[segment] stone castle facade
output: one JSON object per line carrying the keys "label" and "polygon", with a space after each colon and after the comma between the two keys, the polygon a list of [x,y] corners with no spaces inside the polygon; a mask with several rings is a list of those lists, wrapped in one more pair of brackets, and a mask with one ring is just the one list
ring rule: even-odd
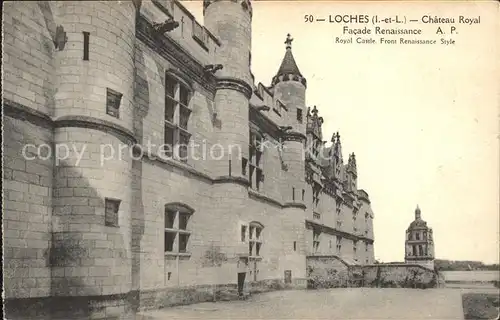
{"label": "stone castle facade", "polygon": [[[6,305],[11,319],[48,314],[62,316],[122,317],[135,308],[164,305],[169,298],[183,302],[198,300],[215,286],[280,284],[304,287],[309,260],[318,257],[338,259],[351,264],[373,264],[373,214],[367,192],[357,188],[356,158],[352,153],[344,163],[339,134],[335,134],[330,148],[323,148],[322,120],[316,107],[310,108],[305,105],[307,82],[293,58],[291,36],[286,39],[284,58],[269,86],[255,83],[251,70],[251,43],[252,7],[249,1],[204,1],[204,27],[177,1],[141,1],[7,2],[4,7],[4,80],[3,84],[4,162],[4,282]],[[206,150],[219,150],[217,156],[206,156]],[[239,146],[239,152],[226,152],[233,146]],[[195,142],[203,147],[184,147]]]}
{"label": "stone castle facade", "polygon": [[432,270],[434,269],[435,250],[434,249],[433,231],[421,217],[421,210],[418,206],[415,210],[415,218],[413,222],[412,221],[406,231],[405,250],[405,263],[410,264],[415,264],[423,266]]}

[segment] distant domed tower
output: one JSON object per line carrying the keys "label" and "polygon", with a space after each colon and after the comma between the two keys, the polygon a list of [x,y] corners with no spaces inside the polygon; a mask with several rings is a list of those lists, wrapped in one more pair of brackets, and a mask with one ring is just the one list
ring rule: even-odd
{"label": "distant domed tower", "polygon": [[427,222],[421,219],[421,211],[417,204],[415,212],[415,220],[410,225],[406,231],[405,252],[405,263],[412,264],[418,264],[430,269],[434,269],[434,250],[433,233],[432,229],[427,226]]}

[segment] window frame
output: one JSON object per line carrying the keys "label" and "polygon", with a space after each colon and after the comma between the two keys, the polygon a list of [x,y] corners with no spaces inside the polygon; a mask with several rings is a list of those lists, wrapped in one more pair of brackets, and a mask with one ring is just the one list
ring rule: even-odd
{"label": "window frame", "polygon": [[[165,95],[164,112],[164,145],[163,154],[170,158],[186,163],[188,159],[188,146],[191,140],[192,135],[190,132],[190,122],[192,114],[191,101],[194,94],[193,88],[185,81],[171,71],[167,71],[165,74],[164,97]],[[167,139],[167,132],[171,132],[171,139]]]}
{"label": "window frame", "polygon": [[[164,220],[164,255],[190,255],[190,241],[191,231],[189,228],[189,222],[194,212],[193,208],[181,203],[169,203],[164,206],[163,218]],[[167,226],[167,215],[173,214],[174,213],[173,221],[172,225]],[[173,237],[171,245],[167,245],[170,241],[169,236]],[[172,248],[172,250],[167,250],[167,246]],[[185,219],[185,222],[181,223],[181,219]],[[186,240],[181,242],[181,238]],[[168,221],[171,221],[169,216]]]}
{"label": "window frame", "polygon": [[262,238],[264,227],[261,223],[256,221],[251,221],[248,226],[249,232],[248,243],[249,257],[253,259],[261,259],[262,257],[261,255],[263,243],[263,236]]}
{"label": "window frame", "polygon": [[321,241],[320,237],[321,235],[321,231],[320,231],[313,229],[313,253],[319,253],[320,247],[320,243]]}
{"label": "window frame", "polygon": [[106,114],[117,119],[121,118],[120,117],[120,108],[123,96],[123,94],[117,91],[110,88],[106,88]]}
{"label": "window frame", "polygon": [[303,110],[301,108],[297,108],[297,112],[296,117],[298,122],[302,124],[303,122]]}
{"label": "window frame", "polygon": [[[119,227],[119,211],[121,203],[121,199],[109,198],[105,198],[104,205],[104,223],[106,227],[115,227],[115,228]],[[113,220],[111,221],[107,218],[109,217],[108,212],[108,204],[114,205],[113,211],[115,211],[112,215]]]}
{"label": "window frame", "polygon": [[249,155],[248,159],[245,159],[248,166],[248,176],[250,188],[261,191],[264,180],[263,162],[264,154],[263,150],[262,145],[264,138],[263,136],[251,129],[250,128],[249,135]]}

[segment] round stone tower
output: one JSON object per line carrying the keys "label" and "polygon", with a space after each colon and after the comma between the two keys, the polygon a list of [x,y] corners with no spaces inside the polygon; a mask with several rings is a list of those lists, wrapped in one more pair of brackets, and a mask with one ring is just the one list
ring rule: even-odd
{"label": "round stone tower", "polygon": [[422,220],[420,208],[417,206],[415,213],[415,220],[410,225],[406,231],[405,252],[405,262],[411,264],[418,264],[430,269],[434,269],[434,245],[432,229],[428,227],[426,221]]}
{"label": "round stone tower", "polygon": [[205,27],[220,39],[221,45],[217,50],[214,63],[220,64],[224,67],[216,73],[217,81],[217,88],[214,100],[217,112],[217,119],[220,125],[216,130],[216,140],[223,153],[214,155],[213,164],[213,172],[216,177],[229,177],[243,180],[247,179],[242,168],[242,158],[248,159],[249,131],[249,102],[252,92],[253,81],[250,70],[251,33],[252,11],[250,1],[246,0],[204,0],[204,17]]}
{"label": "round stone tower", "polygon": [[292,274],[292,278],[305,277],[306,266],[305,261],[306,244],[303,225],[305,217],[305,195],[306,191],[305,172],[306,131],[307,117],[305,106],[306,79],[301,74],[292,53],[292,39],[289,33],[285,41],[286,49],[285,54],[277,74],[273,77],[272,82],[275,103],[283,103],[288,111],[283,113],[283,119],[281,128],[282,156],[283,179],[281,184],[283,192],[284,214],[287,218],[288,222],[281,227],[287,231],[282,233],[284,243],[297,243],[295,250],[286,250],[280,264],[283,272],[289,270]]}
{"label": "round stone tower", "polygon": [[288,34],[285,42],[286,46],[286,52],[277,74],[273,77],[272,84],[274,88],[274,99],[282,102],[288,110],[285,114],[287,115],[283,122],[282,130],[283,152],[283,161],[286,169],[286,181],[284,181],[284,187],[288,189],[293,189],[285,193],[284,202],[303,202],[302,195],[302,190],[305,190],[305,178],[304,153],[306,149],[306,119],[305,102],[306,80],[301,74],[293,56],[291,44],[293,40],[290,34]]}
{"label": "round stone tower", "polygon": [[131,292],[131,228],[132,164],[131,146],[134,142],[133,121],[135,21],[138,2],[126,1],[75,1],[60,3],[58,13],[61,24],[55,38],[60,41],[55,55],[57,86],[55,96],[54,118],[56,126],[54,133],[56,156],[54,183],[54,200],[52,246],[50,254],[52,269],[51,285],[54,296],[118,296]]}

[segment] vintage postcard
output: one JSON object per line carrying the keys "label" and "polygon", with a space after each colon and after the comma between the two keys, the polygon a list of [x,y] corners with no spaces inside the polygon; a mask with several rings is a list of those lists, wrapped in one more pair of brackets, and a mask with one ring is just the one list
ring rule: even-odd
{"label": "vintage postcard", "polygon": [[130,319],[134,320],[195,319],[499,319],[499,193],[500,11],[498,1],[373,1],[125,0],[121,1],[6,1],[3,6],[2,50],[3,290],[4,319],[14,320]]}

